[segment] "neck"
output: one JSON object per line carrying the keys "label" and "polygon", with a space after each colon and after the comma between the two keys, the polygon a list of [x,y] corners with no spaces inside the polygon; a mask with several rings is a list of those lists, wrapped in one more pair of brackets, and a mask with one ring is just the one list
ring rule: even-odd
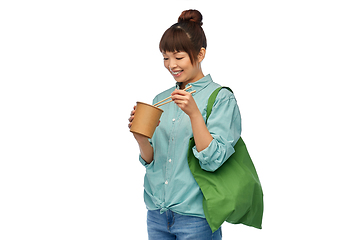
{"label": "neck", "polygon": [[202,71],[198,71],[200,72],[192,79],[181,83],[180,88],[181,89],[183,90],[186,86],[187,84],[195,82],[199,80],[204,77],[204,75]]}

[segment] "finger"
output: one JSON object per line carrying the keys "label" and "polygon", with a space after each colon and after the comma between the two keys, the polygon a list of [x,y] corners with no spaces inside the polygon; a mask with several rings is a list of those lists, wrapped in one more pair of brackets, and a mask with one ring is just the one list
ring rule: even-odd
{"label": "finger", "polygon": [[173,91],[171,95],[177,95],[175,94],[182,95],[186,95],[190,93],[183,90],[179,90],[177,89]]}
{"label": "finger", "polygon": [[187,105],[187,102],[182,100],[175,100],[174,103],[179,107],[182,109],[183,107]]}
{"label": "finger", "polygon": [[129,122],[132,122],[134,118],[134,115],[131,115],[128,119]]}
{"label": "finger", "polygon": [[184,100],[188,98],[186,95],[177,94],[173,94],[175,95],[172,95],[172,99],[173,101],[178,100]]}

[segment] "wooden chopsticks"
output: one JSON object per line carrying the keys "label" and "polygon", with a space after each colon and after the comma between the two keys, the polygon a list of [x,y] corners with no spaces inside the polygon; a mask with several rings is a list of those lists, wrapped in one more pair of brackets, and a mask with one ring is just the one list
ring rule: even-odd
{"label": "wooden chopsticks", "polygon": [[[166,102],[163,102],[171,98],[171,96],[168,97],[154,104],[153,105],[153,106],[158,107],[162,106],[168,103],[172,102],[172,100],[170,100]],[[185,91],[191,88],[193,86],[191,85],[186,88],[183,90]],[[196,90],[192,91],[189,93],[192,94],[196,92]]]}

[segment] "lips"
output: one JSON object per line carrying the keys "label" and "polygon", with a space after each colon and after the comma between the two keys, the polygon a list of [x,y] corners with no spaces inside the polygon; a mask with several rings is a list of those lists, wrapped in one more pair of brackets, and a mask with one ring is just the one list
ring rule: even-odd
{"label": "lips", "polygon": [[180,76],[183,71],[183,70],[176,71],[170,70],[171,74],[176,77]]}

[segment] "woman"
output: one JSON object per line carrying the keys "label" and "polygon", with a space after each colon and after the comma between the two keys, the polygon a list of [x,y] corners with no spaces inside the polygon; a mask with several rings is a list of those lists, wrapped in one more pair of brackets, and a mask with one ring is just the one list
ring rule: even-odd
{"label": "woman", "polygon": [[[140,149],[140,161],[146,168],[146,173],[144,181],[144,198],[148,211],[147,220],[149,239],[159,240],[166,239],[194,239],[198,240],[207,239],[221,239],[221,227],[213,234],[206,220],[202,205],[203,195],[188,166],[187,155],[189,139],[194,136],[196,146],[192,149],[202,168],[207,171],[214,171],[222,165],[234,151],[233,147],[239,138],[241,131],[241,118],[235,97],[231,92],[225,89],[220,91],[215,102],[210,117],[205,125],[207,101],[212,92],[221,85],[213,82],[210,75],[204,76],[201,67],[201,63],[205,57],[207,42],[202,26],[202,14],[196,10],[183,11],[176,23],[166,30],[161,39],[159,46],[164,58],[164,65],[176,81],[175,86],[157,95],[153,101],[154,103],[171,95],[174,101],[161,107],[164,111],[152,139],[148,139],[141,135],[134,133]],[[135,106],[129,119],[129,128],[131,126],[135,111]],[[183,89],[191,85],[191,91],[196,90],[193,95]]]}

